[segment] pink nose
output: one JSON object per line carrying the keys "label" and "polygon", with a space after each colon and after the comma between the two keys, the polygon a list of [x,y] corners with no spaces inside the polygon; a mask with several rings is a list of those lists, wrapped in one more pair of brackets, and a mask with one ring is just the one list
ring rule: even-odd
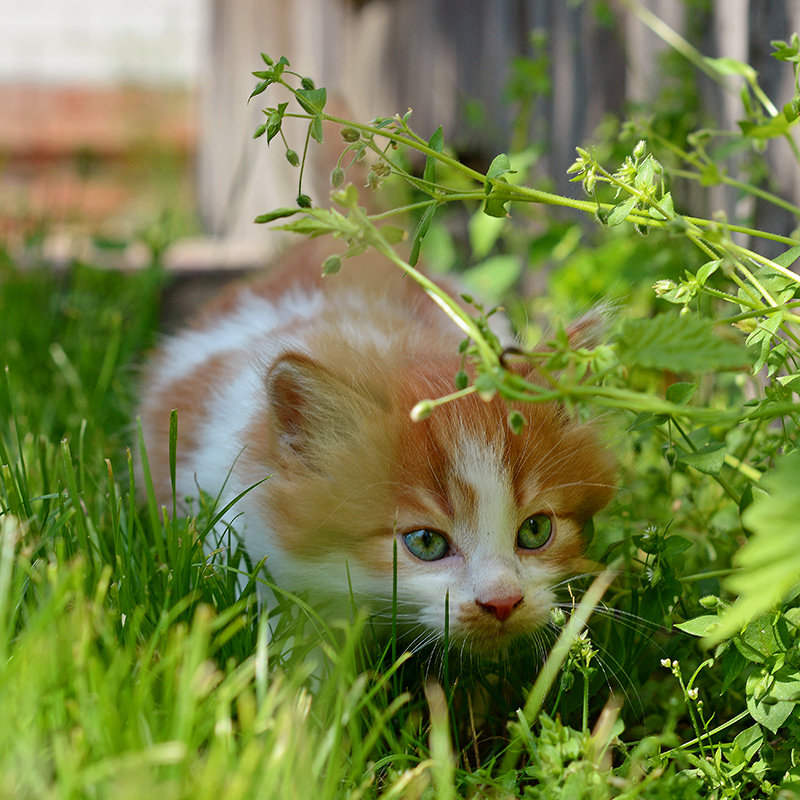
{"label": "pink nose", "polygon": [[521,605],[524,599],[521,594],[511,595],[512,596],[491,598],[485,601],[476,600],[477,605],[494,615],[499,621],[503,621],[507,619],[515,609]]}

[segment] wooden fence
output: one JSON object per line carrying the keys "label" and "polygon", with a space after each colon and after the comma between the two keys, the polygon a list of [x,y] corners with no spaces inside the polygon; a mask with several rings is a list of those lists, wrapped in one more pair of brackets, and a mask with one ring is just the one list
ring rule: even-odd
{"label": "wooden fence", "polygon": [[[275,240],[251,222],[257,214],[290,203],[296,194],[297,172],[285,162],[282,149],[251,138],[253,130],[263,119],[261,97],[245,102],[255,82],[249,73],[260,66],[259,52],[287,56],[294,66],[334,92],[356,118],[367,120],[412,108],[414,129],[426,136],[441,124],[449,142],[471,157],[488,157],[509,147],[514,112],[504,100],[515,57],[531,54],[531,32],[546,34],[546,75],[552,90],[536,99],[524,135],[546,145],[541,167],[559,192],[576,192],[564,175],[577,145],[586,144],[606,112],[620,112],[625,104],[655,97],[661,84],[660,59],[667,46],[632,9],[635,0],[584,0],[337,0],[212,0],[212,35],[203,90],[199,172],[201,212],[210,233],[223,238],[258,240],[268,251]],[[644,0],[639,4],[708,55],[733,57],[754,64],[767,93],[781,104],[792,96],[792,69],[769,58],[771,39],[786,39],[800,27],[800,0],[712,0],[705,4],[675,0]],[[725,92],[706,78],[700,84],[704,104],[716,113],[723,126],[734,127],[742,109],[737,91]],[[800,202],[798,171],[788,148],[778,143],[769,151],[775,188]],[[786,233],[797,225],[798,220],[780,216],[760,221]],[[327,174],[315,174],[307,187],[317,198],[327,193]],[[711,194],[710,204],[731,210],[737,198],[720,191]],[[474,122],[479,105],[481,123]]]}

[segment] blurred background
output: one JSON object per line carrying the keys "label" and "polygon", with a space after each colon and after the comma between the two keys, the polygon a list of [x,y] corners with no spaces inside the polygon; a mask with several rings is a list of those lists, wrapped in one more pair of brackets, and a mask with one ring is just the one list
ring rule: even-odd
{"label": "blurred background", "polygon": [[[38,255],[58,266],[78,257],[117,267],[145,265],[155,251],[171,270],[244,269],[261,264],[274,252],[279,238],[251,222],[257,214],[294,202],[298,174],[286,163],[282,149],[251,138],[266,102],[247,102],[262,51],[288,57],[294,67],[328,88],[341,109],[363,120],[413,109],[412,126],[426,138],[441,124],[447,141],[464,159],[485,166],[496,152],[531,149],[535,181],[559,192],[578,194],[565,175],[576,146],[591,142],[624,109],[655,100],[690,131],[706,113],[733,127],[741,108],[735,79],[726,92],[665,45],[671,30],[707,55],[722,55],[753,63],[769,96],[791,96],[791,72],[770,59],[770,39],[787,38],[800,27],[800,0],[485,0],[136,0],[0,0],[0,236],[6,247],[22,251],[36,244]],[[797,200],[800,189],[780,165],[787,156],[777,144],[774,155],[776,189]],[[318,202],[326,197],[327,169],[319,165],[306,188]],[[731,206],[737,198],[723,193],[711,199],[715,207]],[[778,231],[793,223],[755,221]],[[701,100],[688,101],[690,84]]]}

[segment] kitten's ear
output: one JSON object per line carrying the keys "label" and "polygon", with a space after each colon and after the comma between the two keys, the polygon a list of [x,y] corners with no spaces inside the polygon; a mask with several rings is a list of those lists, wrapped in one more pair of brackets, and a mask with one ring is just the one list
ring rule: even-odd
{"label": "kitten's ear", "polygon": [[316,467],[332,448],[352,440],[357,434],[366,415],[375,411],[376,404],[367,393],[358,391],[317,361],[303,353],[289,352],[280,356],[271,366],[266,377],[267,394],[272,423],[282,449],[300,458],[307,466]]}
{"label": "kitten's ear", "polygon": [[608,334],[608,330],[613,318],[615,309],[610,302],[599,303],[567,326],[566,332],[570,346],[574,349],[583,348],[594,348],[603,342]]}

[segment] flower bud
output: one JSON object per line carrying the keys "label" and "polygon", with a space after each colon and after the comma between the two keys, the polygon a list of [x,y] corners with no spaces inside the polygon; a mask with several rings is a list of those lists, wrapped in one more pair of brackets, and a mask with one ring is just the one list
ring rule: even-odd
{"label": "flower bud", "polygon": [[322,265],[322,271],[323,275],[332,275],[337,273],[341,270],[342,264],[342,258],[338,255],[332,255],[325,259]]}
{"label": "flower bud", "polygon": [[434,409],[434,403],[430,400],[422,400],[415,405],[411,411],[410,414],[412,421],[417,422],[424,420],[430,416]]}
{"label": "flower bud", "polygon": [[656,295],[660,297],[676,288],[676,284],[672,280],[666,279],[662,279],[655,282],[652,287]]}
{"label": "flower bud", "polygon": [[330,178],[331,185],[335,188],[339,188],[343,184],[344,178],[344,172],[342,168],[337,166],[333,169],[331,173]]}

